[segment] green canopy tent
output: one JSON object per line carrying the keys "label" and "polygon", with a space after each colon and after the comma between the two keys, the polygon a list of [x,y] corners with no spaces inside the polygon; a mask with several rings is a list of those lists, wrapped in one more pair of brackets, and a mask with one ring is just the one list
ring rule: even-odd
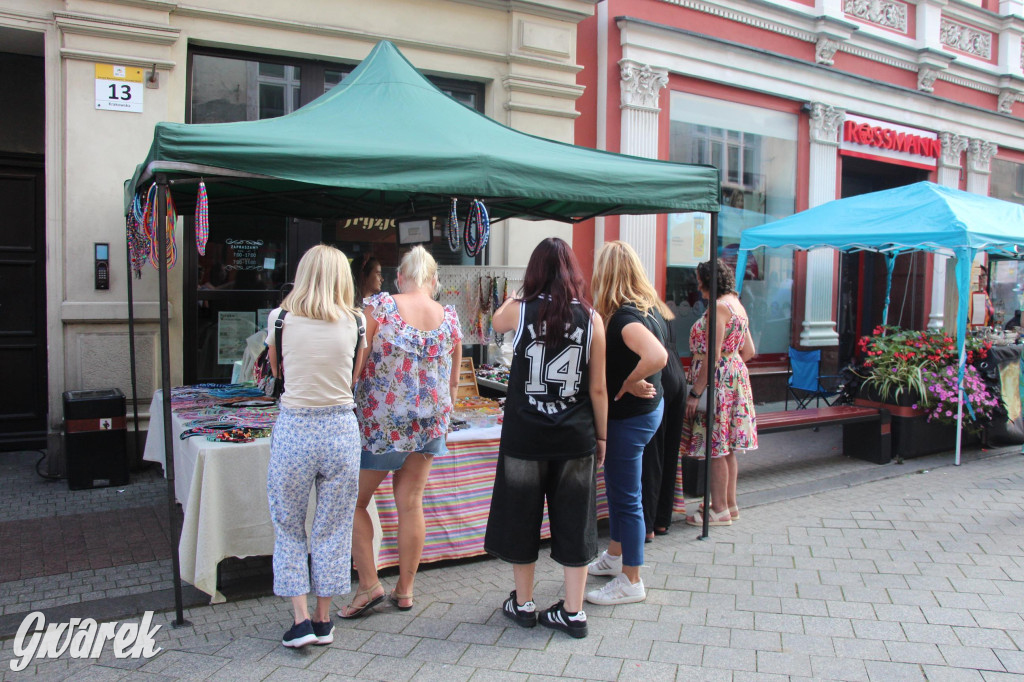
{"label": "green canopy tent", "polygon": [[[320,219],[353,217],[416,218],[447,214],[451,198],[483,199],[494,221],[512,217],[578,222],[595,216],[700,211],[712,213],[711,239],[714,244],[719,206],[719,177],[717,168],[633,157],[559,143],[511,129],[449,98],[418,72],[390,42],[383,41],[339,85],[293,113],[275,119],[215,124],[158,123],[148,155],[125,186],[125,213],[131,213],[133,201],[156,183],[157,227],[165,462],[170,506],[174,505],[174,474],[171,421],[165,210],[168,195],[182,214],[194,213],[199,180],[206,182],[211,221],[222,215],[272,215]],[[175,524],[172,552],[178,620],[183,622]],[[131,289],[129,285],[129,324],[133,327]],[[713,387],[708,389],[708,403],[713,407]],[[714,330],[714,305],[709,326]]]}

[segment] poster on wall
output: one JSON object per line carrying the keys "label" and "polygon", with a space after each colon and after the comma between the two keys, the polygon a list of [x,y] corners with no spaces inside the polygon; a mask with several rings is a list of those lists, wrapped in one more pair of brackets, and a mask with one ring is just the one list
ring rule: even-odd
{"label": "poster on wall", "polygon": [[255,314],[251,311],[218,311],[218,365],[230,365],[237,361],[241,360],[246,346],[246,340],[256,329]]}
{"label": "poster on wall", "polygon": [[710,226],[711,214],[702,212],[670,214],[668,218],[668,266],[696,267],[700,263],[709,259],[710,249]]}
{"label": "poster on wall", "polygon": [[273,308],[261,308],[257,310],[257,318],[256,322],[257,326],[257,330],[267,329],[268,317]]}

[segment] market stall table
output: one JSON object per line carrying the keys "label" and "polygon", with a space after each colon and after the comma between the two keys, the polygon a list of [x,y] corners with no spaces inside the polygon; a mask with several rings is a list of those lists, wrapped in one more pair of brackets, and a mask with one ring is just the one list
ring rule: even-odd
{"label": "market stall table", "polygon": [[[266,495],[267,471],[270,455],[270,440],[265,438],[249,443],[217,443],[200,436],[182,440],[179,436],[188,426],[180,410],[173,415],[176,494],[185,512],[179,551],[182,578],[213,597],[211,603],[225,601],[217,589],[217,566],[224,558],[268,555],[273,553],[274,537]],[[456,431],[448,435],[449,454],[436,457],[425,490],[423,504],[427,533],[422,559],[423,563],[483,555],[483,541],[494,478],[500,427]],[[378,568],[397,566],[397,517],[389,475],[375,495],[382,540],[378,552]],[[164,464],[163,437],[158,420],[152,420],[144,458]],[[598,477],[599,518],[607,517],[602,480]],[[159,390],[154,396],[150,414],[159,414],[163,404]],[[311,523],[313,498],[306,521]]]}

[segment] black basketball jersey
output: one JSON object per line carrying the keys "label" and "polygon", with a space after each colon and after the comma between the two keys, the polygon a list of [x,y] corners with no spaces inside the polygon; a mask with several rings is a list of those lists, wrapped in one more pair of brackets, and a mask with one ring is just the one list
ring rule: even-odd
{"label": "black basketball jersey", "polygon": [[521,303],[519,324],[514,341],[514,353],[511,365],[500,447],[501,453],[516,458],[532,460],[569,459],[589,455],[595,450],[594,418],[589,393],[589,370],[592,333],[592,317],[581,304],[573,303],[573,321],[565,331],[563,344],[553,349],[546,348],[538,320],[540,300]]}

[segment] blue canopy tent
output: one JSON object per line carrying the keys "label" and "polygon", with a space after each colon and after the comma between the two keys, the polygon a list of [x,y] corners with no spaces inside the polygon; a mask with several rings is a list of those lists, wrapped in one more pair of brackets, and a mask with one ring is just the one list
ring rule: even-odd
{"label": "blue canopy tent", "polygon": [[927,182],[920,183],[833,201],[780,220],[744,231],[741,238],[736,270],[744,273],[749,252],[761,247],[787,247],[804,250],[826,247],[847,251],[876,251],[886,255],[888,278],[884,319],[887,315],[893,263],[896,256],[909,251],[930,251],[955,258],[959,305],[956,327],[959,353],[957,442],[955,464],[960,465],[960,439],[963,411],[963,383],[971,264],[979,251],[1019,258],[1024,248],[1024,206]]}

